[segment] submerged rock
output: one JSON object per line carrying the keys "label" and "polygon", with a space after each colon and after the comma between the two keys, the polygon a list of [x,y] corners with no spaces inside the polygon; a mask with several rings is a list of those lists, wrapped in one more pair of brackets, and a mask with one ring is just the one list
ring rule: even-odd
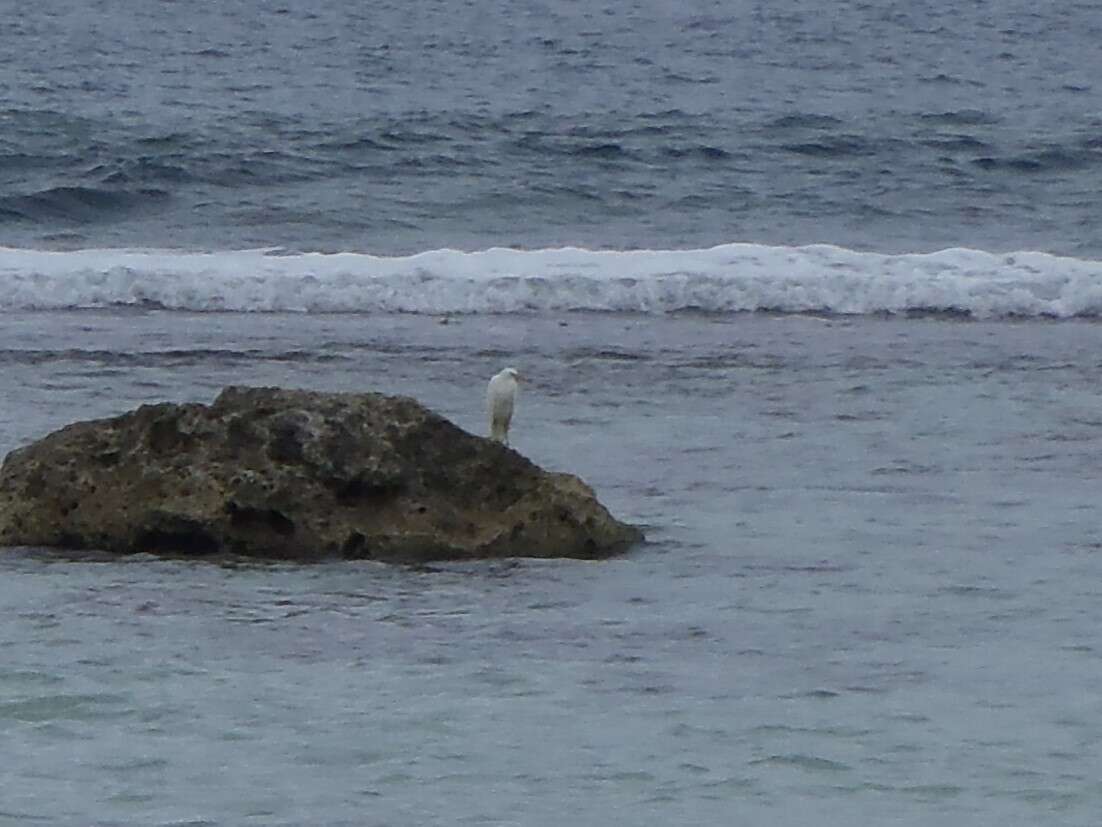
{"label": "submerged rock", "polygon": [[72,424],[8,455],[0,472],[0,544],[179,554],[225,553],[274,558],[342,557],[398,561],[489,558],[513,556],[594,558],[616,553],[642,537],[640,530],[614,519],[578,477],[545,471],[511,449],[468,433],[410,398],[230,386],[211,404],[150,404],[118,417]]}

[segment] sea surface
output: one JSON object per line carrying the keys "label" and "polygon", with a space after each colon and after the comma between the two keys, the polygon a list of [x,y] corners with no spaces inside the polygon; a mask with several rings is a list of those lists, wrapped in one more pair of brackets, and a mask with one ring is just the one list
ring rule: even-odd
{"label": "sea surface", "polygon": [[1102,805],[1102,542],[1097,514],[1102,447],[1102,18],[1096,3],[971,2],[539,2],[532,0],[159,3],[0,1],[0,453],[78,419],[113,415],[150,401],[210,401],[230,383],[411,394],[472,432],[485,433],[484,383],[506,364],[524,373],[512,446],[545,467],[582,475],[617,516],[645,527],[647,541],[624,556],[601,562],[516,560],[410,567],[339,561],[300,565],[18,548],[0,552],[0,827],[523,825],[1097,825]]}

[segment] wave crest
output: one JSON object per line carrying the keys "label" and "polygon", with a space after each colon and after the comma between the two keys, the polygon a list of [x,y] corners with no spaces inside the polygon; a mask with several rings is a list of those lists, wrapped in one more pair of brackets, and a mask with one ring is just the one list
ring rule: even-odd
{"label": "wave crest", "polygon": [[855,251],[833,246],[774,247],[750,244],[731,244],[698,250],[598,251],[570,248],[525,251],[497,248],[474,252],[435,250],[398,258],[356,253],[290,253],[273,249],[202,253],[148,250],[89,250],[61,252],[0,248],[0,309],[9,310],[88,308],[135,305],[186,311],[390,312],[439,314],[587,311],[662,314],[683,311],[718,313],[764,311],[788,313],[861,314],[944,313],[978,318],[1007,317],[1065,318],[1102,315],[1102,262],[1027,252],[999,254],[967,249],[949,249],[934,253],[894,255]]}

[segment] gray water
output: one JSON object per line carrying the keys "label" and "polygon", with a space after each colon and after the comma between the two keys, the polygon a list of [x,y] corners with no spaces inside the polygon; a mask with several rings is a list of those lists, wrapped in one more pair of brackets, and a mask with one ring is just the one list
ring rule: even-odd
{"label": "gray water", "polygon": [[1097,324],[748,316],[658,318],[589,314],[548,317],[469,317],[448,324],[413,316],[234,315],[121,311],[10,315],[0,334],[6,388],[0,448],[8,450],[74,418],[113,414],[152,399],[209,400],[227,382],[411,393],[471,430],[482,432],[482,387],[488,370],[508,359],[528,373],[513,434],[514,447],[541,464],[582,474],[616,515],[647,527],[648,543],[606,563],[526,560],[413,568],[338,562],[308,566],[11,551],[0,557],[0,610],[5,618],[0,679],[0,824],[104,825],[683,824],[1095,824],[1102,804],[1099,628],[1102,563],[1095,516],[1102,423],[1097,404],[1102,330]]}
{"label": "gray water", "polygon": [[827,6],[805,0],[598,0],[584,3],[519,0],[319,2],[299,6],[271,0],[225,0],[216,4],[0,0],[7,47],[0,51],[0,244],[24,247],[163,247],[219,250],[247,247],[411,253],[440,247],[547,246],[666,249],[746,241],[761,244],[827,243],[894,253],[962,246],[998,251],[1032,249],[1078,256],[1102,256],[1097,194],[1102,187],[1102,17],[1095,2],[840,0]]}
{"label": "gray water", "polygon": [[[516,448],[543,466],[582,475],[617,516],[645,526],[648,542],[609,562],[515,561],[413,568],[338,562],[304,566],[14,549],[0,553],[0,826],[745,824],[1096,825],[1102,806],[1097,469],[1102,456],[1099,192],[1102,188],[1101,21],[1096,2],[727,2],[320,2],[298,8],[264,0],[195,4],[0,0],[0,453],[73,421],[167,400],[209,401],[230,383],[408,393],[479,434],[486,378],[511,363],[527,376],[512,437]],[[533,254],[376,259],[376,255],[518,247]],[[555,245],[657,254],[556,254]],[[738,243],[714,256],[660,252]],[[729,310],[822,310],[821,316]],[[334,262],[309,251],[356,251]]]}

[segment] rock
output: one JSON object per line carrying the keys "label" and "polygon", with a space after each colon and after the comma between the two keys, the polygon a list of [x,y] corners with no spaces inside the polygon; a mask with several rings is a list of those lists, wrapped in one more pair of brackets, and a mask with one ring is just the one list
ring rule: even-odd
{"label": "rock", "polygon": [[150,404],[118,417],[72,424],[8,455],[0,471],[0,544],[194,555],[226,553],[261,557],[303,559],[337,557],[400,561],[489,558],[513,556],[595,558],[618,552],[643,537],[638,529],[613,519],[588,486],[572,475],[546,472],[510,448],[468,433],[410,398],[263,388],[228,387],[210,404]]}

